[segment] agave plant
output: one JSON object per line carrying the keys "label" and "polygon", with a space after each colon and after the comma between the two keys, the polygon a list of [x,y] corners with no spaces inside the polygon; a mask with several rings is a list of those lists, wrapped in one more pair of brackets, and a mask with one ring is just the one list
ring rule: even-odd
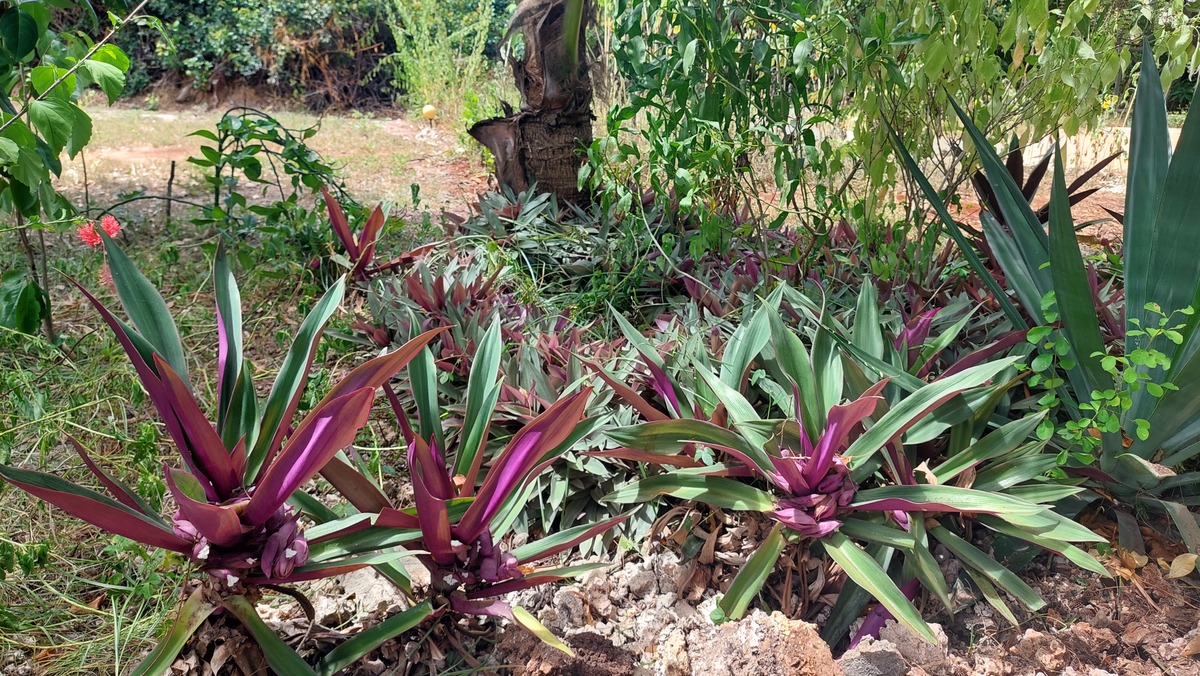
{"label": "agave plant", "polygon": [[[1073,423],[1099,431],[1099,473],[1080,467],[1125,501],[1135,501],[1168,512],[1191,551],[1200,553],[1200,526],[1185,505],[1195,503],[1200,492],[1200,473],[1177,474],[1176,469],[1200,453],[1200,406],[1191,392],[1200,381],[1200,315],[1195,312],[1200,292],[1200,250],[1189,229],[1200,213],[1194,198],[1200,166],[1200,114],[1190,113],[1173,154],[1170,147],[1161,85],[1148,43],[1143,50],[1142,73],[1135,96],[1123,236],[1125,319],[1115,346],[1106,347],[1106,307],[1112,301],[1097,296],[1097,285],[1080,252],[1071,215],[1061,158],[1056,158],[1047,232],[982,134],[955,103],[955,108],[977,148],[984,170],[996,191],[996,203],[1010,229],[999,228],[995,217],[983,217],[984,232],[1014,294],[1032,321],[1028,323],[1000,287],[994,288],[1012,322],[1022,328],[1038,326],[1036,342],[1064,349],[1060,363],[1066,374],[1059,397]],[[968,260],[985,281],[992,279],[897,138],[897,148]],[[1140,547],[1140,535],[1132,519],[1122,519],[1122,544]],[[1114,414],[1103,417],[1088,414],[1097,399],[1123,402]],[[1047,340],[1057,328],[1065,338],[1060,341]]]}
{"label": "agave plant", "polygon": [[[989,528],[1060,553],[1088,569],[1105,575],[1103,567],[1072,543],[1101,539],[1043,506],[1078,490],[1039,483],[1038,478],[1054,466],[1056,455],[1042,452],[1044,442],[1025,443],[1040,420],[1021,420],[987,433],[998,395],[1017,381],[1012,378],[988,387],[988,382],[1013,369],[1017,357],[975,365],[926,383],[909,376],[895,383],[910,390],[889,403],[882,395],[888,378],[857,386],[869,369],[841,356],[826,328],[810,353],[798,336],[778,319],[782,289],[738,328],[726,346],[718,374],[699,359],[693,368],[713,398],[703,406],[728,412],[726,427],[693,418],[661,419],[607,432],[614,441],[672,469],[622,486],[606,499],[620,503],[635,503],[663,495],[700,501],[719,508],[759,513],[777,523],[747,562],[718,606],[727,618],[739,618],[759,592],[788,542],[818,542],[854,583],[844,589],[826,629],[826,638],[836,642],[872,595],[895,618],[931,641],[932,634],[911,601],[919,583],[950,607],[947,586],[929,548],[936,540],[956,555],[988,599],[1016,622],[994,589],[997,584],[1034,609],[1044,603],[1020,578],[953,531],[958,518],[971,517]],[[914,446],[931,435],[948,437],[951,456],[931,470],[919,469]],[[723,462],[705,461],[700,448],[715,450]],[[747,475],[768,485],[768,491],[738,478]],[[898,552],[904,565],[892,565]]]}
{"label": "agave plant", "polygon": [[133,673],[156,674],[166,670],[193,631],[220,607],[239,618],[262,647],[271,667],[284,674],[313,673],[295,652],[266,629],[252,605],[262,585],[276,585],[333,575],[385,561],[386,557],[312,557],[299,517],[288,502],[338,452],[349,445],[365,423],[376,389],[408,362],[434,335],[428,332],[394,352],[361,365],[333,387],[318,404],[294,425],[289,424],[297,409],[323,326],[339,305],[344,287],[341,280],[324,295],[301,325],[266,402],[260,408],[251,379],[253,370],[242,354],[240,294],[221,248],[214,264],[219,342],[218,407],[215,425],[205,414],[189,384],[183,349],[174,322],[160,294],[105,233],[104,242],[115,288],[133,327],[117,317],[81,285],[75,283],[117,336],[182,457],[181,469],[164,465],[165,478],[178,509],[166,519],[154,511],[133,491],[100,468],[76,439],[67,437],[86,465],[108,492],[109,496],[41,472],[0,465],[0,478],[106,531],[181,554],[207,577],[186,599],[173,629]]}

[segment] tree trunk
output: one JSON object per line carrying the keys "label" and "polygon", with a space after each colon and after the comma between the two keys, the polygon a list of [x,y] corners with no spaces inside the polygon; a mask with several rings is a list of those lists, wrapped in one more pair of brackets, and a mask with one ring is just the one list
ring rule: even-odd
{"label": "tree trunk", "polygon": [[[553,193],[560,202],[585,206],[590,203],[590,193],[578,189],[578,171],[583,161],[583,152],[592,142],[592,86],[587,66],[581,24],[572,28],[568,16],[568,4],[583,5],[582,0],[527,0],[520,4],[509,26],[509,33],[520,31],[524,40],[524,55],[510,60],[522,102],[520,110],[514,113],[506,106],[507,116],[482,121],[471,127],[469,134],[493,152],[498,182],[516,192],[524,191],[535,183],[541,191]],[[574,58],[568,58],[568,43],[575,45]],[[566,39],[574,30],[575,40]]]}

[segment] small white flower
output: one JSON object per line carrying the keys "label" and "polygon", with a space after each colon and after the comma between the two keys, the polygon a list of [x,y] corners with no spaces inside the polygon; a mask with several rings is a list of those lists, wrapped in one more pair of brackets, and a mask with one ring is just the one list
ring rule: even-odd
{"label": "small white flower", "polygon": [[290,548],[286,548],[284,553],[286,559],[291,559],[296,556],[297,552]]}
{"label": "small white flower", "polygon": [[232,587],[238,582],[240,578],[231,574],[226,574],[226,580],[227,586]]}
{"label": "small white flower", "polygon": [[258,559],[252,557],[247,559],[246,560],[246,564],[249,566],[254,566],[258,561]]}
{"label": "small white flower", "polygon": [[210,551],[209,543],[205,543],[201,549],[196,554],[196,558],[201,560],[205,560],[208,558]]}
{"label": "small white flower", "polygon": [[458,584],[458,580],[452,574],[448,574],[444,576],[443,581],[448,585],[454,585]]}

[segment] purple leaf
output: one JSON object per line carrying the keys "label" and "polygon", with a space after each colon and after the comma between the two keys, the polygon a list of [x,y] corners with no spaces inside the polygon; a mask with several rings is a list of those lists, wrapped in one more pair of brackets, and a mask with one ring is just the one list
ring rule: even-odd
{"label": "purple leaf", "polygon": [[884,379],[874,385],[855,401],[845,405],[836,405],[831,408],[827,417],[827,425],[816,445],[813,456],[805,468],[804,475],[806,482],[809,486],[815,486],[828,472],[835,455],[842,447],[855,425],[874,413],[878,405],[884,399],[877,395],[889,381]]}
{"label": "purple leaf", "polygon": [[0,478],[80,519],[111,533],[123,536],[145,544],[183,553],[192,551],[192,543],[180,538],[168,527],[97,492],[81,487],[49,474],[0,465]]}
{"label": "purple leaf", "polygon": [[349,445],[367,420],[374,393],[372,389],[364,388],[335,399],[309,413],[300,423],[286,445],[266,470],[243,514],[244,521],[250,524],[261,524],[271,517],[293,492],[310,479],[340,450]]}
{"label": "purple leaf", "polygon": [[894,340],[895,349],[907,348],[907,362],[910,367],[914,365],[920,354],[920,349],[926,341],[929,335],[933,320],[942,308],[935,308],[920,314],[916,317],[908,321],[905,327]]}
{"label": "purple leaf", "polygon": [[417,437],[409,444],[408,455],[408,462],[415,481],[418,474],[432,496],[439,500],[450,500],[456,496],[454,488],[446,469],[444,458],[437,450],[436,439],[427,444],[422,438]]}
{"label": "purple leaf", "polygon": [[586,360],[580,361],[590,368],[623,399],[642,415],[649,422],[668,420],[670,417],[660,411],[633,390],[610,375],[600,366]]}
{"label": "purple leaf", "polygon": [[475,600],[466,598],[458,594],[452,594],[449,599],[449,605],[452,610],[457,613],[496,617],[516,622],[510,605],[497,599]]}
{"label": "purple leaf", "polygon": [[361,279],[365,277],[363,270],[373,261],[378,235],[386,221],[385,217],[380,206],[376,206],[368,218],[358,239],[359,253],[355,260],[353,275]]}
{"label": "purple leaf", "polygon": [[138,497],[124,485],[114,479],[106,473],[91,459],[83,445],[71,435],[67,434],[66,437],[73,446],[87,467],[117,500],[128,507],[152,517],[156,516],[148,512]]}
{"label": "purple leaf", "polygon": [[335,456],[329,460],[320,473],[328,482],[360,512],[376,513],[391,507],[391,503],[378,487],[369,479],[348,463]]}
{"label": "purple leaf", "polygon": [[326,189],[322,188],[322,191],[329,215],[332,228],[335,234],[346,250],[350,260],[357,261],[359,257],[358,247],[349,226],[347,217],[341,207]]}
{"label": "purple leaf", "polygon": [[241,487],[241,467],[235,467],[229,454],[216,430],[200,409],[191,392],[171,367],[156,354],[154,360],[164,388],[164,398],[175,414],[181,426],[186,442],[180,451],[192,457],[192,465],[198,467],[203,477],[209,480],[219,496],[217,501],[223,501],[232,497]]}
{"label": "purple leaf", "polygon": [[939,378],[945,378],[984,362],[995,355],[1000,354],[1025,341],[1027,333],[1024,329],[1008,333],[997,341],[963,356],[945,370]]}
{"label": "purple leaf", "polygon": [[556,403],[516,433],[506,448],[494,461],[475,498],[458,524],[459,540],[470,542],[476,539],[512,492],[522,483],[531,469],[537,465],[543,455],[556,447],[568,438],[582,416],[592,388],[585,388],[579,392]]}
{"label": "purple leaf", "polygon": [[432,495],[422,475],[421,459],[417,459],[411,478],[416,506],[417,518],[422,534],[423,544],[435,562],[440,566],[451,566],[458,560],[452,542],[452,535],[447,502]]}
{"label": "purple leaf", "polygon": [[199,533],[211,542],[222,547],[230,547],[238,543],[249,530],[241,524],[239,517],[232,507],[203,503],[192,499],[179,488],[178,483],[182,475],[194,479],[191,475],[164,466],[167,483],[179,509],[181,517],[191,523]]}
{"label": "purple leaf", "polygon": [[381,510],[375,523],[376,526],[391,528],[415,529],[420,527],[417,517],[402,510],[392,508]]}
{"label": "purple leaf", "polygon": [[[68,277],[69,281],[79,289],[114,333],[134,367],[144,388],[159,414],[176,445],[182,452],[188,445],[179,423],[164,395],[164,386],[152,368],[145,360],[133,341],[122,322],[111,313],[103,304],[75,279]],[[199,474],[199,468],[195,466],[189,454],[183,453],[183,458],[189,469],[195,474]],[[216,499],[216,494],[211,485],[205,485],[206,492],[211,499]]]}
{"label": "purple leaf", "polygon": [[662,368],[652,360],[643,356],[642,361],[649,371],[652,378],[651,383],[654,390],[666,401],[670,404],[675,414],[676,418],[682,417],[682,409],[678,400],[673,384],[663,368]]}
{"label": "purple leaf", "polygon": [[334,398],[359,389],[368,388],[373,391],[389,382],[392,377],[402,369],[435,337],[449,328],[441,327],[422,333],[393,351],[365,362],[348,373],[335,384],[315,408],[319,408]]}

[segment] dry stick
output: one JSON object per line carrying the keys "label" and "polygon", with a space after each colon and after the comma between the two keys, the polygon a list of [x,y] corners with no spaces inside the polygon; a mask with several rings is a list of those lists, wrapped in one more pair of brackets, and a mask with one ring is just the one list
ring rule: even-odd
{"label": "dry stick", "polygon": [[166,205],[166,219],[169,225],[172,217],[172,206],[173,184],[175,179],[176,161],[172,160],[170,164],[169,178],[168,179],[166,193],[167,198]]}
{"label": "dry stick", "polygon": [[81,148],[79,152],[83,176],[83,184],[85,201],[84,210],[85,213],[90,213],[91,204],[90,199],[89,181],[85,150]]}
{"label": "dry stick", "polygon": [[2,124],[0,124],[0,132],[8,128],[11,124],[25,115],[31,104],[42,100],[76,72],[79,68],[113,38],[117,32],[139,13],[148,4],[149,0],[142,0],[121,22],[117,24],[80,59],[70,68],[65,71],[48,87],[39,95],[28,100],[22,109]]}
{"label": "dry stick", "polygon": [[43,260],[40,276],[37,260],[25,226],[22,214],[18,210],[16,214],[17,224],[16,229],[29,265],[30,273],[35,280],[41,277],[41,288],[47,303],[47,311],[43,321],[43,329],[47,339],[52,345],[55,341],[55,331],[48,301],[49,297],[47,286],[47,273],[44,258],[46,253],[44,238],[39,229],[39,235],[41,242]]}

